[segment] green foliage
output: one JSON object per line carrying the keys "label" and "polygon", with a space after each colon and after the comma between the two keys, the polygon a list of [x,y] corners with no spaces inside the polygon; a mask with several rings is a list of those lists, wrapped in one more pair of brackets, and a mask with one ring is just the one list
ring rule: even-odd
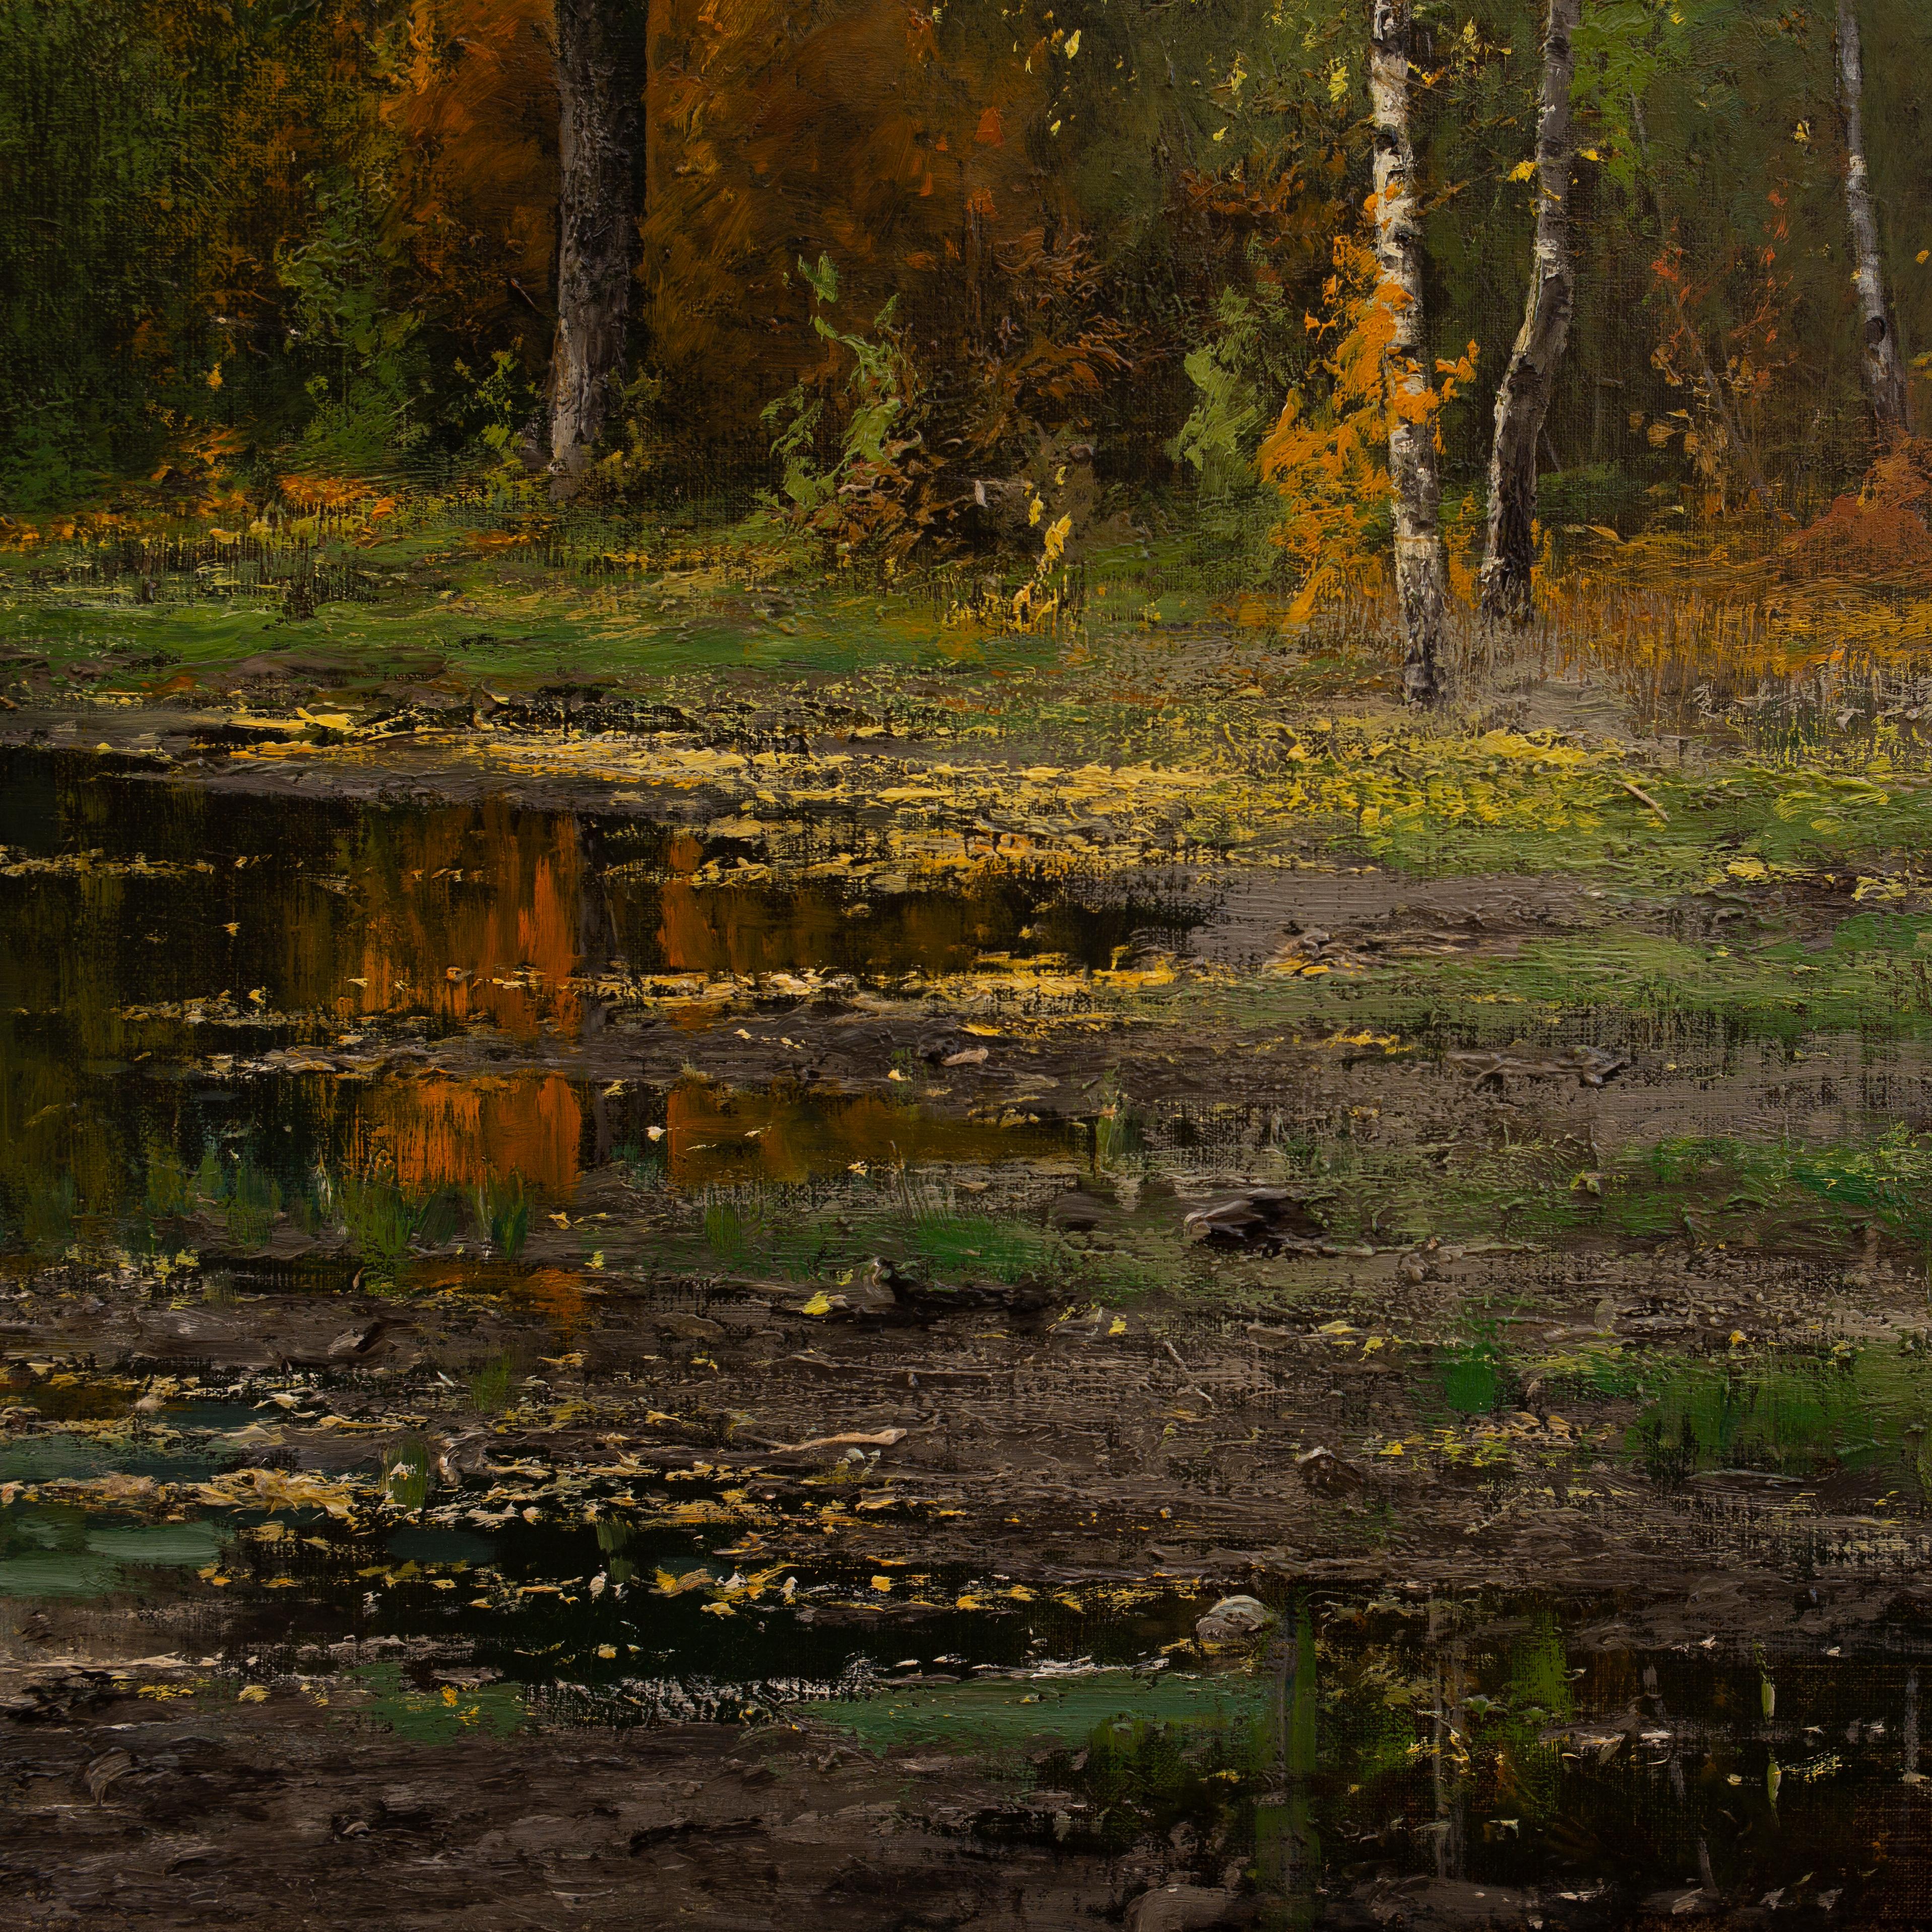
{"label": "green foliage", "polygon": [[244,1250],[258,1249],[265,1244],[281,1204],[281,1189],[274,1177],[244,1157],[238,1162],[227,1198],[225,1224],[230,1244]]}
{"label": "green foliage", "polygon": [[742,1260],[746,1250],[746,1232],[743,1221],[736,1208],[727,1202],[712,1202],[704,1209],[704,1231],[706,1245],[717,1258],[730,1264]]}
{"label": "green foliage", "polygon": [[77,1197],[74,1180],[70,1173],[41,1178],[24,1192],[20,1214],[21,1232],[31,1248],[50,1254],[64,1252],[75,1238]]}
{"label": "green foliage", "polygon": [[304,386],[315,406],[297,446],[298,465],[328,473],[378,474],[392,471],[419,451],[431,432],[422,416],[431,392],[419,316],[397,306],[392,290],[397,268],[396,250],[384,231],[380,212],[364,183],[355,179],[320,192],[313,223],[298,244],[279,250],[275,266],[282,286],[293,297],[292,339],[306,348],[305,361],[324,356],[334,368],[310,376]]}
{"label": "green foliage", "polygon": [[335,1195],[344,1224],[357,1252],[373,1261],[393,1266],[406,1256],[419,1221],[420,1208],[389,1178],[373,1174],[347,1175],[336,1185]]}
{"label": "green foliage", "polygon": [[[868,334],[842,331],[819,311],[811,318],[814,333],[835,351],[829,364],[766,407],[763,420],[775,430],[772,452],[782,467],[782,491],[798,521],[831,542],[836,554],[846,557],[861,545],[881,544],[889,556],[904,555],[931,515],[920,485],[934,467],[920,430],[921,383],[907,332],[898,322],[898,298],[896,294],[874,314]],[[822,256],[815,270],[801,257],[797,266],[820,310],[837,302],[839,278],[829,256]],[[839,380],[845,356],[851,361]]]}
{"label": "green foliage", "polygon": [[487,1230],[491,1245],[504,1258],[514,1260],[520,1256],[527,1238],[530,1203],[520,1174],[513,1172],[506,1176],[491,1173],[478,1186],[475,1194],[477,1222]]}
{"label": "green foliage", "polygon": [[385,1498],[394,1508],[412,1512],[421,1510],[427,1502],[432,1481],[432,1454],[428,1442],[421,1436],[410,1434],[385,1449],[382,1461],[382,1485]]}
{"label": "green foliage", "polygon": [[194,1210],[195,1186],[183,1162],[172,1148],[158,1145],[148,1150],[144,1203],[148,1215],[156,1219],[185,1217]]}
{"label": "green foliage", "polygon": [[1280,284],[1262,281],[1250,291],[1233,286],[1222,291],[1215,309],[1214,334],[1187,352],[1183,365],[1196,394],[1193,408],[1167,448],[1170,458],[1192,468],[1198,478],[1198,513],[1204,526],[1264,536],[1272,520],[1273,498],[1262,483],[1256,464],[1263,438],[1280,414],[1282,400],[1307,364],[1306,333]]}
{"label": "green foliage", "polygon": [[520,355],[514,350],[500,348],[492,352],[488,370],[479,376],[460,357],[453,364],[455,374],[469,388],[451,406],[451,416],[480,450],[483,478],[494,494],[512,503],[525,500],[529,483],[518,448],[528,425],[536,418],[542,406],[541,394],[525,370]]}
{"label": "green foliage", "polygon": [[507,1353],[488,1361],[472,1372],[467,1380],[472,1406],[484,1414],[498,1414],[508,1407],[515,1377],[515,1362]]}
{"label": "green foliage", "polygon": [[961,1215],[938,1208],[921,1206],[914,1210],[905,1236],[910,1253],[942,1278],[986,1279],[1016,1284],[1042,1276],[1052,1258],[1048,1238],[1025,1226],[986,1216]]}
{"label": "green foliage", "polygon": [[1680,1480],[1702,1470],[1743,1468],[1809,1478],[1829,1466],[1870,1472],[1889,1480],[1910,1480],[1922,1495],[1932,1494],[1932,1467],[1927,1462],[1925,1423],[1932,1417],[1932,1377],[1923,1358],[1883,1350],[1845,1347],[1831,1354],[1793,1354],[1726,1361],[1677,1363],[1646,1377],[1648,1405],[1628,1433],[1628,1451],[1660,1480]]}
{"label": "green foliage", "polygon": [[[379,31],[357,40],[338,38],[334,7],[158,5],[154,0],[0,0],[0,508],[32,511],[88,499],[109,478],[169,462],[187,479],[310,413],[302,389],[318,360],[293,313],[305,298],[319,321],[334,301],[344,196],[381,175],[385,148],[374,80]],[[290,264],[298,288],[280,285],[277,256]],[[357,446],[376,442],[365,422]]]}

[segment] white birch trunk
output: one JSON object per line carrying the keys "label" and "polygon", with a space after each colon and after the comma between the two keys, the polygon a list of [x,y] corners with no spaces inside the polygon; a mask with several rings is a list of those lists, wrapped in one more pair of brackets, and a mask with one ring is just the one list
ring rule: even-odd
{"label": "white birch trunk", "polygon": [[1909,391],[1895,331],[1890,321],[1886,299],[1876,218],[1871,200],[1862,122],[1862,54],[1855,0],[1838,0],[1838,75],[1846,144],[1846,199],[1853,246],[1855,280],[1862,316],[1864,373],[1880,438],[1888,442],[1909,430]]}
{"label": "white birch trunk", "polygon": [[1432,386],[1424,352],[1421,232],[1409,114],[1410,0],[1372,0],[1370,73],[1375,131],[1374,182],[1380,300],[1390,308],[1394,325],[1384,355],[1384,376],[1390,408],[1389,466],[1394,511],[1394,576],[1404,651],[1404,689],[1410,700],[1428,704],[1439,694],[1446,614],[1447,565],[1439,518],[1440,486],[1432,410],[1421,402]]}

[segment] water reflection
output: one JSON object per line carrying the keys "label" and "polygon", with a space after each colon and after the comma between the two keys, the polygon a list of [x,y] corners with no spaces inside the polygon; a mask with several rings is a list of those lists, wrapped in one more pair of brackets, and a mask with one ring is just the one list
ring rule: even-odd
{"label": "water reflection", "polygon": [[791,1184],[875,1168],[886,1172],[938,1163],[991,1166],[1004,1160],[1064,1159],[1070,1144],[1065,1124],[1028,1117],[1010,1124],[955,1117],[874,1096],[814,1094],[794,1082],[778,1082],[762,1090],[735,1090],[695,1078],[680,1082],[667,1096],[664,1120],[664,1168],[672,1185],[686,1190],[754,1184]]}
{"label": "water reflection", "polygon": [[[151,1222],[214,1208],[231,1246],[258,1246],[275,1226],[327,1220],[317,1190],[373,1177],[407,1196],[514,1186],[549,1204],[568,1204],[585,1172],[655,1130],[673,1186],[795,1180],[865,1165],[995,1160],[1045,1148],[1056,1130],[1017,1132],[883,1102],[789,1090],[732,1097],[686,1082],[664,1102],[609,1103],[595,1083],[559,1069],[439,1070],[439,1043],[478,1034],[508,1049],[566,1050],[605,1024],[592,986],[669,974],[689,983],[799,970],[866,981],[1041,959],[1104,967],[1138,934],[1183,933],[1198,912],[1119,896],[1087,904],[1064,878],[1004,872],[922,889],[902,878],[870,891],[832,865],[804,881],[698,884],[734,843],[662,826],[480,804],[406,808],[216,794],[62,753],[0,752],[0,1234],[38,1251],[121,1240],[136,1208]],[[680,1022],[710,1025],[718,1016],[698,1004]],[[403,1048],[426,1064],[398,1070]]]}

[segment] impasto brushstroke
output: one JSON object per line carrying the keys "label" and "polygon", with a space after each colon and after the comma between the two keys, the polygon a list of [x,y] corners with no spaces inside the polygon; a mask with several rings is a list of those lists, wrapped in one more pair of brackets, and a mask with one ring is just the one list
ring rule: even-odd
{"label": "impasto brushstroke", "polygon": [[1920,1761],[1932,1638],[1932,11],[1917,0],[28,0],[0,4],[0,1922],[103,1932],[510,1932],[564,1926],[804,1932],[1912,1928],[1932,1923],[1932,1768]]}

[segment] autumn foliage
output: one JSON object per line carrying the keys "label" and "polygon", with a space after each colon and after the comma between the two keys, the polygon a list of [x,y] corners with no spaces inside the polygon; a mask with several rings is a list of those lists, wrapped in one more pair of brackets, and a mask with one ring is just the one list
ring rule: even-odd
{"label": "autumn foliage", "polygon": [[[1378,314],[1359,217],[1370,151],[1362,17],[1318,0],[1193,0],[1188,9],[974,0],[608,0],[637,50],[626,388],[583,485],[590,506],[768,505],[841,558],[911,559],[1005,545],[1036,561],[1044,530],[1070,514],[1070,558],[1102,527],[1144,540],[1183,530],[1311,603],[1378,582],[1386,506]],[[560,165],[554,0],[0,0],[0,514],[122,500],[232,519],[274,504],[454,490],[514,506],[532,488],[556,326]],[[1551,524],[1634,530],[1664,514],[1814,516],[1856,484],[1871,454],[1840,246],[1842,169],[1828,135],[1829,51],[1800,16],[1699,4],[1700,68],[1663,10],[1592,8],[1578,74],[1578,313],[1541,454]],[[1516,326],[1531,224],[1524,63],[1541,18],[1534,0],[1501,0],[1480,23],[1431,34],[1416,105],[1429,285],[1430,408],[1450,502],[1480,486],[1491,406],[1464,344],[1499,369]],[[1932,33],[1901,8],[1868,27],[1874,168],[1900,254],[1892,270],[1906,342],[1932,340],[1932,280],[1911,259],[1924,214],[1904,82]],[[1648,119],[1642,166],[1630,104],[1640,93]]]}
{"label": "autumn foliage", "polygon": [[1278,421],[1259,448],[1259,468],[1280,494],[1282,510],[1274,538],[1286,556],[1295,581],[1297,614],[1305,616],[1322,602],[1349,593],[1378,595],[1383,586],[1388,542],[1389,429],[1397,419],[1429,422],[1441,447],[1441,414],[1460,386],[1474,381],[1478,348],[1473,341],[1458,361],[1436,363],[1437,382],[1414,394],[1391,389],[1384,364],[1394,334],[1394,303],[1402,299],[1400,290],[1381,281],[1372,248],[1360,235],[1341,234],[1333,240],[1333,272],[1322,286],[1322,311],[1306,316],[1305,327],[1318,349],[1306,383],[1290,391]]}

